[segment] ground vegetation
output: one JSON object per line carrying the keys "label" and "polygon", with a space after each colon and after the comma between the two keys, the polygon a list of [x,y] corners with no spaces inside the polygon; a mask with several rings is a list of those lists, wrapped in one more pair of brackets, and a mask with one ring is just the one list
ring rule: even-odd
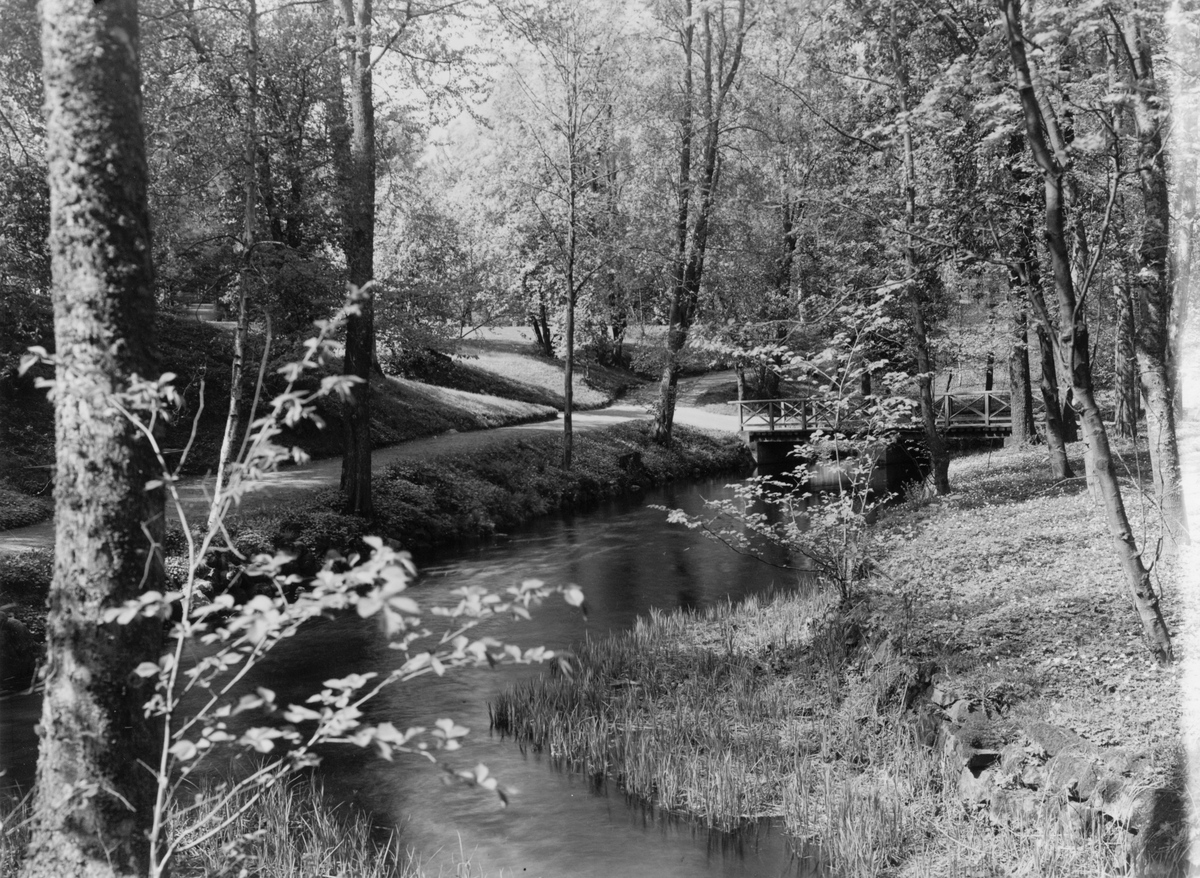
{"label": "ground vegetation", "polygon": [[[654,614],[631,632],[582,646],[574,678],[550,673],[505,693],[491,705],[494,726],[573,770],[600,777],[657,808],[694,815],[713,827],[735,828],[766,815],[779,816],[813,861],[845,875],[1119,875],[1129,867],[1178,869],[1186,856],[1182,755],[1176,735],[1178,671],[1148,657],[1138,623],[1113,609],[1122,602],[1119,575],[1104,561],[1106,533],[1093,516],[1083,480],[1052,481],[1043,474],[1044,451],[976,454],[952,464],[961,490],[943,500],[920,494],[886,511],[872,527],[873,575],[863,582],[849,611],[839,593],[806,574],[774,596],[698,614]],[[1060,786],[1022,766],[1022,759],[1047,762],[1045,725],[1057,729],[1100,764],[1105,782],[1144,797],[1123,812],[1086,810],[1105,807],[1074,762],[1075,782]],[[1146,452],[1124,444],[1120,453],[1131,472],[1147,464]],[[972,754],[984,761],[1004,752],[998,774],[969,770]],[[1068,558],[1055,550],[1066,543],[1089,550]]]}

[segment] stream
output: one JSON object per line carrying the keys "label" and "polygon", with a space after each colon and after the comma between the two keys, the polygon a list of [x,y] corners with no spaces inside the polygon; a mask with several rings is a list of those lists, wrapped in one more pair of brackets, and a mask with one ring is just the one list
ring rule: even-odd
{"label": "stream", "polygon": [[[431,727],[436,719],[448,716],[472,731],[461,751],[443,754],[444,766],[456,771],[484,762],[510,794],[507,808],[496,795],[444,781],[444,771],[421,760],[400,757],[393,764],[351,747],[329,750],[320,771],[333,798],[370,808],[379,824],[399,826],[403,843],[419,850],[431,873],[455,874],[455,864],[470,860],[470,875],[684,878],[704,876],[802,876],[818,874],[769,820],[738,834],[714,833],[688,820],[651,811],[626,797],[612,784],[597,787],[589,779],[551,767],[548,759],[490,733],[487,703],[499,690],[542,668],[503,667],[449,672],[444,678],[428,676],[385,691],[367,709],[367,721]],[[584,639],[626,629],[651,609],[695,609],[794,584],[791,574],[733,552],[679,525],[669,525],[654,504],[700,513],[704,499],[730,496],[729,477],[690,485],[668,486],[575,515],[544,519],[485,545],[445,552],[425,560],[412,594],[425,608],[454,605],[453,588],[479,584],[495,591],[529,578],[580,586],[586,595],[588,618],[556,597],[534,611],[532,621],[488,620],[475,631],[522,645],[565,649]],[[389,649],[376,623],[348,616],[315,624],[275,651],[259,682],[277,690],[280,702],[301,701],[330,677],[394,667],[399,654]],[[0,715],[0,782],[27,786],[32,779],[36,748],[37,697],[6,699]]]}

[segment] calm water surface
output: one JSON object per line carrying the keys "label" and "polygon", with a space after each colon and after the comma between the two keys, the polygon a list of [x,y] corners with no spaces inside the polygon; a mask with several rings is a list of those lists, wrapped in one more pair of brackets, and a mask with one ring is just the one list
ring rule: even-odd
{"label": "calm water surface", "polygon": [[[736,836],[712,833],[688,822],[646,810],[611,786],[597,789],[588,779],[552,768],[545,759],[489,733],[487,703],[499,690],[542,669],[505,668],[456,671],[443,678],[425,677],[384,693],[369,707],[368,720],[430,727],[437,718],[450,717],[472,730],[464,748],[443,758],[449,770],[485,763],[511,795],[507,808],[493,795],[445,782],[442,768],[403,758],[394,763],[342,748],[327,752],[322,771],[333,795],[369,807],[383,825],[400,827],[403,839],[432,863],[431,873],[454,874],[454,863],[466,859],[489,876],[653,876],[796,876],[812,874],[776,828],[767,823]],[[617,502],[585,514],[538,523],[491,545],[442,555],[426,562],[413,593],[425,607],[455,604],[451,590],[468,584],[498,589],[534,577],[552,584],[574,583],[585,589],[589,617],[555,599],[535,611],[533,621],[490,620],[477,631],[509,642],[563,649],[589,638],[628,628],[651,609],[698,608],[795,583],[788,573],[734,553],[681,526],[671,526],[650,503],[700,512],[704,499],[729,495],[725,479],[649,492],[639,500]],[[398,659],[372,621],[345,618],[321,623],[279,647],[258,682],[276,690],[282,703],[301,700],[327,678],[369,669],[385,671]],[[5,778],[27,783],[32,776],[37,702],[27,697],[0,704],[0,766],[8,770]]]}

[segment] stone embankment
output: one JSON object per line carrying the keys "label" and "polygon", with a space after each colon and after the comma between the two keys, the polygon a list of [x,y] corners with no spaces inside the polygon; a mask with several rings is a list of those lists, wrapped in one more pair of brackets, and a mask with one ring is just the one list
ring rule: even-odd
{"label": "stone embankment", "polygon": [[950,777],[957,770],[957,794],[966,805],[978,808],[998,826],[1027,825],[1056,821],[1084,836],[1104,822],[1123,827],[1145,859],[1139,874],[1154,875],[1157,850],[1176,841],[1158,836],[1157,828],[1176,824],[1183,812],[1183,803],[1175,792],[1157,787],[1149,774],[1149,756],[1120,747],[1100,747],[1070,730],[1041,721],[1012,719],[1010,713],[939,686],[935,677],[918,712],[922,718],[919,726],[926,745],[939,748],[951,766]]}

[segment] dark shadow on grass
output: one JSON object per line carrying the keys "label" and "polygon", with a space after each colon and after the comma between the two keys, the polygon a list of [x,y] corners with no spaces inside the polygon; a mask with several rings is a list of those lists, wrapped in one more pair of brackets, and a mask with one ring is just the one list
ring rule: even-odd
{"label": "dark shadow on grass", "polygon": [[707,389],[696,398],[695,405],[702,407],[709,405],[720,405],[736,401],[737,397],[737,390],[735,385],[713,387]]}
{"label": "dark shadow on grass", "polygon": [[967,467],[957,473],[955,487],[959,494],[955,501],[958,508],[969,509],[1023,502],[1038,496],[1060,496],[1080,493],[1086,490],[1083,459],[1076,455],[1069,462],[1078,476],[1063,480],[1056,480],[1051,477],[1048,467],[1043,461],[1033,461],[1030,454],[989,453],[972,456],[985,459],[982,461],[972,459]]}

